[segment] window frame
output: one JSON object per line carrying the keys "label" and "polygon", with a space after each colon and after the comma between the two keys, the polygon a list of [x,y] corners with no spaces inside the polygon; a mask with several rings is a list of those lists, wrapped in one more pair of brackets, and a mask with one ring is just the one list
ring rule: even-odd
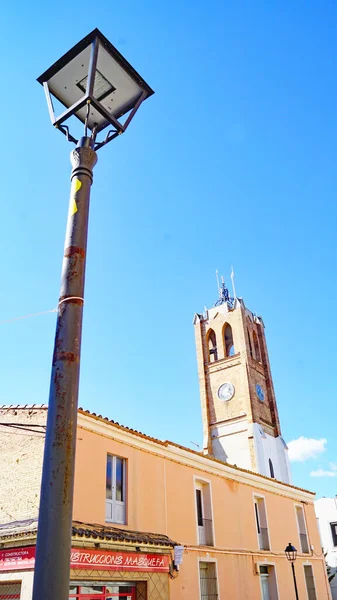
{"label": "window frame", "polygon": [[319,600],[318,599],[316,584],[313,566],[311,562],[306,561],[302,566],[303,566],[303,572],[305,583],[305,588],[306,592],[307,600],[310,600],[308,591],[306,575],[305,576],[306,570],[305,572],[305,567],[310,567],[311,569],[313,582],[315,594],[315,600]]}
{"label": "window frame", "polygon": [[257,333],[255,329],[253,329],[252,332],[253,349],[254,353],[254,358],[258,363],[262,364],[262,358],[261,351],[258,334]]}
{"label": "window frame", "polygon": [[[1,572],[5,577],[6,575],[6,579],[0,579],[0,599],[3,600],[9,599],[12,600],[20,600],[22,594],[22,590],[23,580],[21,579],[17,579],[17,573],[13,573],[14,577],[13,579],[8,578],[8,575],[10,578],[11,573],[7,572]],[[18,585],[20,586],[20,590],[18,594],[1,594],[1,585],[6,586],[11,586]]]}
{"label": "window frame", "polygon": [[[272,567],[273,569],[273,573],[276,591],[276,598],[272,598],[272,600],[279,600],[280,598],[278,580],[277,574],[276,563],[270,561],[266,562],[258,561],[256,563],[256,573],[259,577],[260,581],[260,586],[261,598],[263,598],[262,584],[261,579],[260,571],[260,567]],[[270,577],[269,572],[268,575]]]}
{"label": "window frame", "polygon": [[196,532],[196,544],[200,546],[199,539],[198,511],[197,506],[197,496],[196,492],[198,488],[201,492],[201,504],[202,508],[203,520],[207,520],[205,516],[205,503],[203,491],[203,486],[208,484],[209,488],[209,498],[212,529],[212,538],[213,544],[206,546],[211,548],[216,546],[214,520],[213,502],[212,495],[212,489],[211,480],[199,477],[195,475],[193,477],[193,483],[195,512]]}
{"label": "window frame", "polygon": [[[298,534],[299,546],[301,550],[301,554],[308,555],[310,555],[310,542],[309,538],[307,525],[306,520],[306,516],[304,508],[301,504],[295,502],[294,506],[296,523],[297,527]],[[298,517],[298,513],[297,509],[301,509],[305,531],[304,533],[305,533],[307,541],[308,548],[308,552],[303,552],[302,547],[301,536],[300,525]]]}
{"label": "window frame", "polygon": [[198,578],[199,596],[199,600],[201,600],[201,593],[200,572],[200,563],[211,563],[215,564],[216,581],[217,585],[217,600],[220,600],[219,578],[218,573],[218,566],[217,559],[210,558],[204,557],[198,557]]}
{"label": "window frame", "polygon": [[[201,486],[197,486],[195,489],[196,499],[196,503],[197,521],[198,527],[203,525],[204,517],[203,496],[202,490]],[[199,522],[201,521],[202,523]]]}
{"label": "window frame", "polygon": [[[232,358],[236,353],[234,341],[233,330],[232,326],[226,321],[223,326],[222,331],[222,338],[224,354],[224,358]],[[228,352],[227,353],[226,332],[227,328],[229,328],[230,332],[230,340],[231,344],[228,348]],[[233,349],[233,353],[230,353],[231,349]]]}
{"label": "window frame", "polygon": [[253,352],[253,348],[251,338],[250,331],[247,325],[247,332],[248,342],[249,354],[250,358],[254,358]]}
{"label": "window frame", "polygon": [[[330,526],[330,530],[332,539],[332,542],[335,549],[337,546],[337,521],[332,521],[334,522],[329,522]],[[336,527],[336,531],[333,531],[332,527],[333,525]]]}
{"label": "window frame", "polygon": [[[217,342],[218,342],[216,333],[212,327],[210,327],[207,332],[206,335],[206,342],[208,357],[208,363],[211,364],[217,362],[219,358],[218,350],[218,346]],[[212,346],[212,348],[210,348],[210,343]]]}
{"label": "window frame", "polygon": [[[121,525],[127,525],[127,459],[117,454],[113,454],[107,451],[106,458],[106,485],[105,508],[105,522]],[[123,493],[123,500],[117,500],[116,497],[117,488],[116,481],[117,481],[116,476],[117,471],[116,467],[118,458],[123,461],[123,483],[122,487]],[[111,460],[111,478],[112,498],[107,498],[107,468],[109,457]],[[123,511],[124,517],[123,521],[116,519],[116,507],[120,506],[123,505]],[[107,505],[113,506],[111,510],[113,516],[111,519],[107,518]]]}
{"label": "window frame", "polygon": [[[122,581],[107,581],[95,582],[97,581],[82,583],[84,582],[77,582],[70,581],[68,586],[77,587],[76,594],[71,594],[69,591],[69,600],[85,600],[89,598],[95,598],[95,600],[109,600],[113,598],[117,599],[123,596],[123,600],[127,600],[128,596],[132,600],[136,599],[136,582]],[[107,587],[115,583],[120,587],[124,588],[131,587],[132,591],[127,592],[127,591],[118,593],[112,592],[107,592]],[[90,587],[98,586],[103,588],[102,592],[92,593],[93,594],[80,592],[80,588],[89,586],[88,585],[90,582]]]}
{"label": "window frame", "polygon": [[[254,517],[258,545],[258,549],[263,552],[271,552],[272,548],[271,547],[271,542],[269,526],[269,522],[267,510],[266,499],[264,495],[253,492],[253,497],[254,511],[255,519]],[[265,549],[260,547],[260,536],[262,536],[261,532],[258,531],[259,527],[261,529],[266,529],[267,533],[268,542],[269,548]],[[261,524],[261,516],[259,512],[258,504],[258,500],[263,501],[265,517],[266,527]]]}

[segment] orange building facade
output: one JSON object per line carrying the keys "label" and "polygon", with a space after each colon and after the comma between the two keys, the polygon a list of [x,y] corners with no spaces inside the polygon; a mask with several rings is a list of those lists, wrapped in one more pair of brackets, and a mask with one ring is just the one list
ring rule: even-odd
{"label": "orange building facade", "polygon": [[[97,600],[117,598],[127,600],[167,600],[286,599],[295,597],[291,567],[284,554],[284,549],[290,540],[299,549],[295,568],[300,599],[329,600],[330,595],[313,504],[314,494],[250,471],[239,468],[170,442],[162,442],[80,409],[78,426],[75,483],[71,598],[78,600]],[[37,508],[32,511],[32,503],[36,501],[42,462],[43,437],[41,432],[46,416],[46,407],[2,407],[0,411],[1,423],[11,423],[10,427],[1,426],[2,458],[8,467],[2,470],[2,489],[6,488],[5,500],[1,496],[0,557],[0,598],[15,597],[30,600],[31,596],[34,561],[27,549],[33,549],[35,545]],[[13,425],[16,421],[25,433],[25,439],[18,453],[13,452]],[[35,456],[34,481],[29,480],[29,456]],[[176,546],[182,547],[182,561],[178,569],[174,562]],[[21,501],[17,510],[15,498],[21,495]],[[9,523],[8,512],[13,518]]]}

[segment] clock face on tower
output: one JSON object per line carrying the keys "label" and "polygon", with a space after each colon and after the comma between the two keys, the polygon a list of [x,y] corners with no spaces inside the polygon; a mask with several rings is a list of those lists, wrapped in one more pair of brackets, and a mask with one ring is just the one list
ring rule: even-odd
{"label": "clock face on tower", "polygon": [[256,392],[258,397],[261,402],[263,402],[265,397],[264,392],[264,391],[261,385],[257,384],[256,385]]}
{"label": "clock face on tower", "polygon": [[225,401],[229,401],[234,395],[235,391],[233,384],[226,382],[219,387],[218,392],[218,396],[221,400]]}

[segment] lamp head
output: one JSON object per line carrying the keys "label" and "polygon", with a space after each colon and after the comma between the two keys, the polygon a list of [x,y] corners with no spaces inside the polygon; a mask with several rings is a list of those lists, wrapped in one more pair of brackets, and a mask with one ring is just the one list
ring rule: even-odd
{"label": "lamp head", "polygon": [[288,546],[285,548],[285,552],[286,556],[289,561],[294,562],[296,559],[297,555],[297,551],[295,547],[289,542]]}
{"label": "lamp head", "polygon": [[[44,86],[51,118],[53,125],[65,133],[67,128],[64,123],[74,114],[86,127],[85,135],[88,128],[95,135],[109,126],[113,126],[115,134],[123,133],[142,102],[154,93],[150,87],[128,62],[98,29],[94,29],[90,34],[85,37],[41,75],[37,81]],[[55,117],[52,96],[65,106],[65,110],[59,117]],[[123,123],[120,119],[128,114],[128,118]]]}

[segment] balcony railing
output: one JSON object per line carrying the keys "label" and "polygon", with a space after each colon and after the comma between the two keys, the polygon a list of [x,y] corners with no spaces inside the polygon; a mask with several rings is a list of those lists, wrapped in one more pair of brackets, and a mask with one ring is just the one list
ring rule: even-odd
{"label": "balcony railing", "polygon": [[299,534],[302,553],[309,553],[309,548],[308,539],[306,533],[301,533]]}
{"label": "balcony railing", "polygon": [[203,545],[212,546],[214,545],[213,537],[212,520],[210,519],[202,519],[202,526],[200,523],[198,527],[199,535],[199,545]]}
{"label": "balcony railing", "polygon": [[259,540],[259,545],[261,550],[270,550],[269,537],[268,532],[268,528],[264,528],[260,527]]}

